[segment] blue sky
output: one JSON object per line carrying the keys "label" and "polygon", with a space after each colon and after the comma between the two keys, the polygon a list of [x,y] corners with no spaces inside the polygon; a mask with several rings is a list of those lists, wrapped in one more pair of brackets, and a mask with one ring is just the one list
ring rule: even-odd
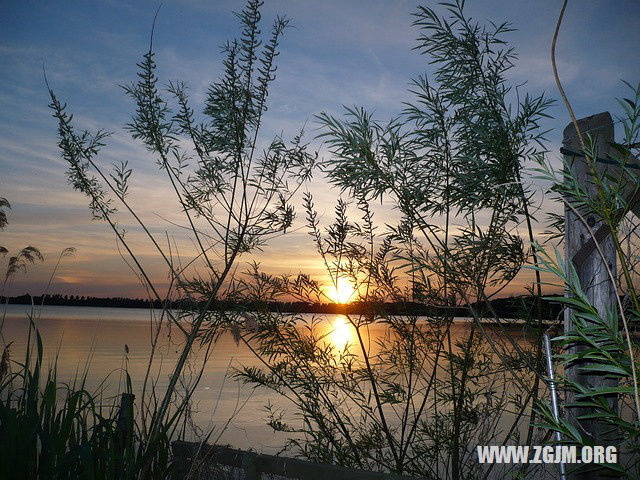
{"label": "blue sky", "polygon": [[[132,105],[118,86],[135,79],[136,63],[147,48],[152,19],[159,2],[74,1],[56,2],[6,1],[0,4],[0,194],[11,202],[10,225],[0,236],[0,244],[14,251],[29,243],[39,247],[48,260],[16,279],[10,293],[41,293],[59,251],[68,246],[76,246],[79,254],[62,265],[52,290],[63,294],[136,296],[142,292],[135,278],[118,257],[114,237],[106,226],[90,219],[85,198],[67,185],[56,144],[56,125],[47,107],[48,99],[42,73],[43,64],[56,94],[69,105],[79,126],[93,130],[100,128],[115,132],[99,160],[104,166],[125,159],[134,167],[132,195],[146,221],[159,232],[167,228],[159,216],[178,220],[177,204],[166,202],[167,190],[152,159],[122,128],[131,116]],[[399,112],[410,98],[409,80],[429,71],[428,59],[412,49],[419,32],[411,23],[416,1],[267,1],[263,9],[265,31],[276,13],[286,14],[295,26],[286,32],[279,61],[278,77],[271,93],[265,137],[281,132],[292,137],[307,121],[308,139],[313,140],[313,116],[322,110],[340,114],[343,105],[362,106],[375,111],[377,119],[384,120]],[[618,112],[614,99],[627,93],[620,80],[640,82],[640,3],[631,0],[607,1],[570,1],[557,50],[559,72],[578,117],[606,110]],[[237,22],[231,11],[242,9],[242,1],[165,1],[159,14],[154,42],[161,81],[183,79],[189,84],[194,107],[200,104],[207,87],[222,72],[220,45],[237,34]],[[468,1],[466,10],[479,21],[510,21],[517,30],[508,36],[520,57],[510,79],[517,84],[527,81],[526,91],[558,98],[551,74],[549,49],[560,1]],[[301,231],[274,242],[261,256],[265,270],[291,273],[291,259],[281,254],[295,252],[295,266],[320,275],[321,269],[308,236]],[[569,120],[560,102],[549,111],[555,118],[547,123],[551,159],[557,158],[562,129]],[[338,193],[327,188],[320,178],[313,185],[320,211],[330,215]],[[133,231],[131,238],[153,275],[161,278],[164,272]],[[558,208],[545,202],[543,211]],[[393,214],[382,210],[381,221]]]}

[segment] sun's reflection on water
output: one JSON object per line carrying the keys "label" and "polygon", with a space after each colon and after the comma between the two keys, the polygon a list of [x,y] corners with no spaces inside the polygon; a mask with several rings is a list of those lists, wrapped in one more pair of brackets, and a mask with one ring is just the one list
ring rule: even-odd
{"label": "sun's reflection on water", "polygon": [[342,351],[346,348],[355,345],[357,342],[357,335],[354,327],[344,315],[336,315],[331,324],[328,338],[331,345],[338,351]]}

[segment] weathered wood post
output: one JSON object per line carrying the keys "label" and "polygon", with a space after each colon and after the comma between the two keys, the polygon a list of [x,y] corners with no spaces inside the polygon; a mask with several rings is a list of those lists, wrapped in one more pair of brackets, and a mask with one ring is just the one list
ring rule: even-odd
{"label": "weathered wood post", "polygon": [[114,438],[115,454],[117,459],[115,476],[117,479],[124,478],[124,474],[125,456],[133,456],[134,432],[134,403],[135,395],[130,393],[123,393],[121,396],[121,402],[117,419]]}
{"label": "weathered wood post", "polygon": [[[616,287],[611,281],[605,265],[607,264],[615,276],[617,271],[615,246],[609,230],[592,212],[577,208],[595,235],[595,240],[583,222],[569,207],[565,205],[565,261],[568,269],[571,262],[576,270],[582,287],[589,299],[603,318],[607,318],[606,309],[615,308]],[[569,170],[571,174],[590,196],[597,197],[597,190],[590,173],[590,169],[582,153],[582,146],[572,122],[563,131],[564,168]],[[583,135],[589,134],[597,140],[597,158],[606,158],[609,151],[609,143],[614,141],[614,124],[609,113],[605,112],[578,120],[579,127]],[[566,410],[567,417],[580,432],[591,437],[595,445],[604,445],[612,440],[612,433],[605,431],[604,425],[597,420],[577,420],[578,416],[589,412],[573,409]],[[597,386],[611,385],[610,381],[602,375],[585,374],[573,366],[566,369],[565,376],[584,385]],[[566,333],[573,329],[570,310],[565,310],[564,329]],[[595,473],[571,476],[575,479],[589,479],[596,478]],[[612,167],[606,163],[596,162],[596,169],[600,172]],[[586,348],[580,345],[570,347],[571,353],[575,353]],[[567,391],[566,403],[571,404],[574,396]],[[596,240],[604,253],[604,259],[596,247]],[[609,401],[617,405],[617,400],[614,396]]]}
{"label": "weathered wood post", "polygon": [[254,452],[250,452],[248,451],[243,453],[242,460],[242,464],[244,476],[244,480],[261,480],[261,474],[258,468],[257,463],[257,454]]}

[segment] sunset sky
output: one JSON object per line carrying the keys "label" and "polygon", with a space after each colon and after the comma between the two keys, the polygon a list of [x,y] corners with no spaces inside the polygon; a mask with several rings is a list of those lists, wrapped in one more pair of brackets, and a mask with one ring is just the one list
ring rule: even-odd
{"label": "sunset sky", "polygon": [[[133,105],[118,86],[135,80],[136,64],[147,49],[152,19],[159,2],[76,1],[40,2],[10,0],[0,3],[0,195],[10,201],[9,226],[0,235],[0,243],[14,252],[29,244],[40,248],[47,261],[17,276],[8,294],[42,293],[60,250],[71,245],[77,248],[76,258],[64,260],[51,289],[54,293],[103,296],[141,296],[143,288],[118,255],[114,235],[105,224],[91,220],[86,198],[66,184],[65,165],[56,146],[56,123],[47,107],[49,101],[43,78],[43,64],[57,97],[67,103],[79,127],[114,132],[98,160],[104,166],[127,159],[134,170],[131,188],[132,202],[155,232],[179,233],[160,217],[180,222],[177,203],[169,200],[168,186],[153,159],[123,128],[133,112]],[[307,123],[307,140],[325,156],[327,152],[314,137],[318,132],[313,116],[321,111],[340,114],[343,106],[362,106],[375,112],[377,120],[391,119],[412,97],[408,90],[410,80],[430,70],[428,59],[413,50],[419,32],[411,23],[416,1],[353,1],[267,0],[263,9],[264,31],[278,12],[291,18],[294,27],[286,31],[278,61],[278,77],[270,93],[264,139],[281,132],[290,139]],[[613,98],[627,94],[621,80],[640,82],[640,3],[634,0],[570,1],[557,50],[559,72],[578,118],[602,111],[620,112]],[[194,108],[200,108],[207,86],[221,75],[221,44],[237,35],[238,23],[231,11],[242,9],[242,1],[164,1],[158,17],[154,42],[161,84],[180,78],[189,84]],[[510,21],[517,30],[508,35],[520,58],[510,77],[515,85],[527,81],[525,89],[536,95],[544,92],[557,99],[548,52],[561,2],[549,0],[538,1],[468,0],[467,11],[479,20]],[[277,239],[260,256],[264,271],[322,274],[322,265],[306,232],[301,230]],[[557,160],[562,131],[569,118],[559,102],[549,111],[555,118],[547,123],[550,157]],[[329,189],[321,177],[310,186],[320,213],[328,220],[339,192]],[[131,225],[131,240],[154,277],[161,279],[164,273],[157,259]],[[378,213],[378,222],[392,221],[394,212],[384,207]],[[542,221],[545,211],[559,208],[546,202],[537,217]],[[185,236],[180,246],[188,257],[190,241]]]}

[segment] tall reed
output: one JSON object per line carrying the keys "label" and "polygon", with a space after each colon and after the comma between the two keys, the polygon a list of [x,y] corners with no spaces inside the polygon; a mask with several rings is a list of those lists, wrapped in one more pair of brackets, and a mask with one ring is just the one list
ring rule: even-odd
{"label": "tall reed", "polygon": [[43,343],[32,311],[29,317],[29,326],[24,360],[10,359],[10,347],[5,347],[0,372],[0,478],[74,479],[78,478],[135,479],[144,463],[150,463],[149,478],[170,478],[171,468],[168,453],[170,439],[165,434],[148,460],[144,458],[139,426],[135,418],[130,377],[126,374],[125,390],[121,400],[116,396],[111,399],[105,398],[100,390],[93,392],[86,389],[88,369],[80,376],[76,375],[68,385],[57,375],[57,357],[47,369],[44,359]]}

